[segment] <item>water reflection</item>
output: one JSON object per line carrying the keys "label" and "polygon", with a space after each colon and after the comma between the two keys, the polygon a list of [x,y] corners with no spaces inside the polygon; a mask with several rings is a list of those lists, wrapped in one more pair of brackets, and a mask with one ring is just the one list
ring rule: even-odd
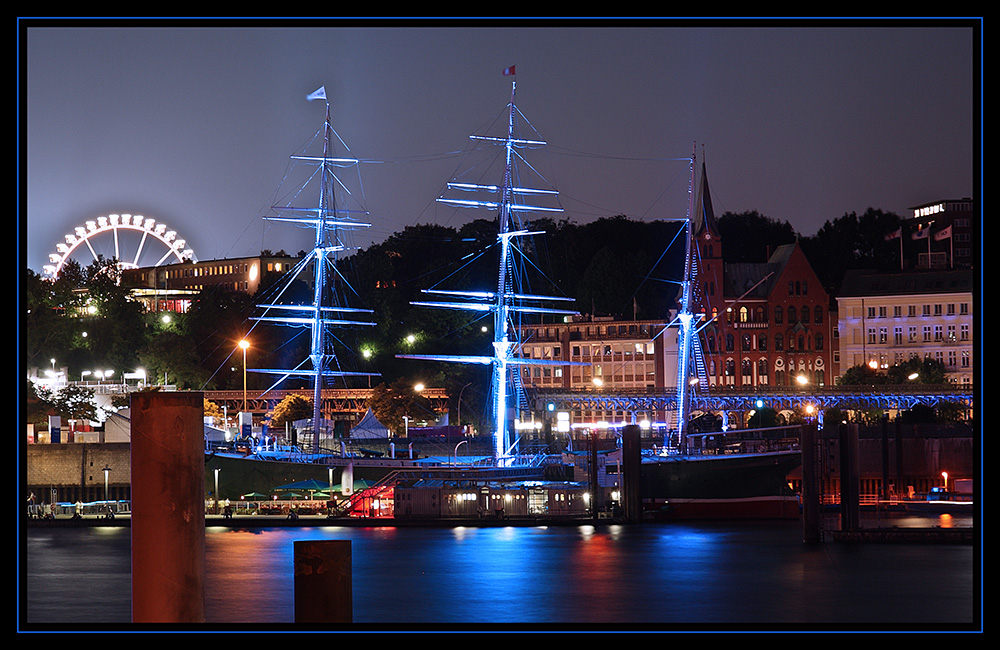
{"label": "water reflection", "polygon": [[[975,608],[974,547],[960,545],[803,543],[799,522],[771,522],[763,524],[710,523],[628,526],[453,528],[354,528],[330,527],[239,530],[209,527],[206,542],[206,615],[209,623],[229,626],[286,624],[294,621],[293,543],[299,540],[346,539],[352,542],[354,621],[362,625],[440,626],[597,625],[605,626],[828,625],[851,624],[948,625],[973,622]],[[35,622],[82,621],[129,622],[130,558],[128,529],[29,530],[28,553],[28,619]],[[909,521],[927,526],[927,519]]]}

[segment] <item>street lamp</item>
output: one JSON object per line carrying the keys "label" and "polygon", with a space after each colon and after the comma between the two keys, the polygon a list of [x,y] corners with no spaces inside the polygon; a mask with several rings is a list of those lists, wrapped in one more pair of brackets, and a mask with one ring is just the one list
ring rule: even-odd
{"label": "street lamp", "polygon": [[249,346],[249,342],[245,339],[239,341],[239,346],[243,352],[243,412],[246,412],[247,408],[247,350]]}

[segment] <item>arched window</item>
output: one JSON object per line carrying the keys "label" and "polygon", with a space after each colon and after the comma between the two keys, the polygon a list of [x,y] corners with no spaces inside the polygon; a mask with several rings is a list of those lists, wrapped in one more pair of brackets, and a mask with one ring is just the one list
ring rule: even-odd
{"label": "arched window", "polygon": [[795,306],[788,306],[788,320],[790,324],[794,324],[797,320],[797,312]]}
{"label": "arched window", "polygon": [[814,310],[814,322],[818,324],[823,323],[823,309],[821,305],[817,305]]}
{"label": "arched window", "polygon": [[779,305],[774,307],[774,320],[775,324],[783,324],[783,308]]}
{"label": "arched window", "polygon": [[807,305],[801,309],[801,319],[804,324],[808,324],[809,322],[810,311]]}

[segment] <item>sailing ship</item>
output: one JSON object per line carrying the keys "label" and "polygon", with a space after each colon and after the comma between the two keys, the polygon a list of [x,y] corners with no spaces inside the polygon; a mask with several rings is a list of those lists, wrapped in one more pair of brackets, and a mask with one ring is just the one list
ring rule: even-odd
{"label": "sailing ship", "polygon": [[[413,306],[461,310],[493,316],[493,348],[482,355],[396,355],[400,358],[483,365],[491,367],[492,468],[511,478],[539,477],[516,473],[521,462],[512,424],[521,409],[530,409],[520,370],[527,365],[586,365],[566,361],[528,358],[521,355],[521,319],[536,316],[571,316],[578,312],[568,308],[571,297],[531,293],[525,261],[533,238],[545,234],[533,228],[529,215],[561,213],[556,189],[522,182],[536,168],[519,164],[528,150],[545,146],[545,141],[531,130],[516,104],[516,81],[512,83],[502,134],[469,136],[475,143],[496,149],[500,178],[496,185],[453,178],[438,201],[442,204],[493,211],[497,219],[498,270],[495,288],[474,291],[431,287],[423,292],[441,299],[413,302]],[[798,516],[797,498],[788,492],[786,476],[802,463],[799,451],[746,454],[698,455],[686,454],[692,395],[704,370],[697,328],[705,323],[704,315],[695,313],[698,258],[693,236],[709,210],[705,180],[696,211],[693,191],[695,158],[692,154],[689,210],[685,220],[685,265],[674,323],[679,332],[675,419],[680,446],[662,445],[657,453],[643,452],[639,471],[643,506],[649,518],[677,516]],[[338,167],[357,164],[357,159],[333,156],[334,134],[328,104],[322,133],[323,153],[318,156],[298,156],[296,160],[319,166],[319,205],[308,209],[285,204],[273,220],[315,228],[315,246],[304,262],[313,263],[314,301],[309,305],[289,305],[274,301],[262,306],[269,314],[256,320],[311,328],[311,354],[300,366],[289,370],[262,370],[280,376],[279,382],[291,376],[311,376],[314,390],[313,453],[244,457],[239,463],[266,463],[283,469],[281,484],[307,475],[290,475],[287,460],[306,468],[306,473],[338,466],[370,480],[383,479],[405,465],[416,466],[415,460],[349,458],[320,452],[320,391],[326,378],[368,374],[341,370],[326,344],[325,329],[331,326],[364,327],[374,323],[345,317],[371,313],[329,300],[327,263],[345,248],[338,233],[366,226],[337,204],[332,193]],[[662,454],[669,447],[682,453]],[[528,469],[538,470],[537,457]]]}
{"label": "sailing ship", "polygon": [[[294,189],[286,203],[272,207],[274,213],[264,220],[313,229],[313,248],[284,278],[272,300],[258,306],[264,312],[252,320],[297,328],[308,327],[310,332],[310,354],[293,368],[281,369],[255,368],[253,372],[277,375],[276,386],[290,377],[311,379],[313,386],[312,444],[314,454],[319,454],[323,431],[332,437],[321,415],[321,394],[325,381],[354,376],[372,377],[375,373],[347,371],[343,369],[328,335],[328,330],[333,327],[374,327],[374,321],[358,319],[372,314],[372,310],[352,307],[346,304],[336,264],[339,254],[348,249],[347,232],[372,226],[358,219],[357,215],[367,212],[338,202],[338,189],[347,187],[340,170],[355,170],[361,164],[358,158],[335,155],[335,145],[339,139],[331,123],[329,103],[324,86],[307,96],[308,101],[321,100],[326,106],[324,124],[312,141],[322,147],[318,153],[309,153],[309,144],[303,153],[291,156],[293,163],[311,168],[304,183]],[[301,274],[308,272],[311,267],[313,294],[311,304],[282,301],[284,295]],[[310,187],[315,189],[316,203],[304,205],[299,202]]]}
{"label": "sailing ship", "polygon": [[521,355],[521,318],[540,315],[577,316],[577,311],[547,306],[554,302],[573,302],[567,296],[528,294],[524,261],[526,254],[524,242],[545,233],[531,228],[530,215],[563,212],[557,201],[558,192],[550,187],[537,187],[523,183],[534,169],[529,165],[517,165],[526,150],[541,148],[547,143],[539,137],[523,135],[530,125],[516,107],[516,80],[511,84],[511,99],[507,106],[504,132],[496,135],[474,134],[471,139],[499,152],[495,159],[502,162],[500,183],[490,184],[455,179],[446,184],[446,193],[436,200],[451,206],[488,210],[497,213],[499,264],[496,290],[468,291],[441,289],[424,289],[425,293],[449,297],[449,301],[414,301],[413,305],[493,314],[492,354],[476,355],[396,355],[401,358],[485,365],[492,367],[491,398],[494,458],[498,465],[509,465],[515,462],[517,441],[510,436],[519,406],[526,404],[524,388],[521,382],[521,367],[529,365],[573,365],[562,361],[526,358]]}

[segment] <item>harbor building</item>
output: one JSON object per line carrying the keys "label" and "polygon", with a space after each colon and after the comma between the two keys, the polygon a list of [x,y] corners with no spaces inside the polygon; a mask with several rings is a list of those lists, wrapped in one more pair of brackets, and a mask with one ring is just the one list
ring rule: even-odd
{"label": "harbor building", "polygon": [[[201,261],[189,261],[159,266],[122,269],[122,284],[131,289],[133,298],[144,303],[148,311],[185,313],[201,290],[217,287],[253,295],[275,283],[299,263],[302,259],[280,253],[250,257]],[[311,279],[305,274],[302,281],[305,288],[311,287]]]}
{"label": "harbor building", "polygon": [[969,198],[936,201],[911,207],[911,216],[903,221],[900,228],[886,236],[886,240],[897,240],[899,245],[900,270],[929,269],[941,270],[950,269],[969,269],[975,266],[974,252],[980,250],[982,223],[976,211],[975,201]]}
{"label": "harbor building", "polygon": [[972,386],[975,366],[973,280],[972,270],[935,270],[929,269],[890,273],[848,271],[838,296],[840,373],[853,366],[866,365],[880,370],[913,358],[928,358],[944,363],[949,381]]}

